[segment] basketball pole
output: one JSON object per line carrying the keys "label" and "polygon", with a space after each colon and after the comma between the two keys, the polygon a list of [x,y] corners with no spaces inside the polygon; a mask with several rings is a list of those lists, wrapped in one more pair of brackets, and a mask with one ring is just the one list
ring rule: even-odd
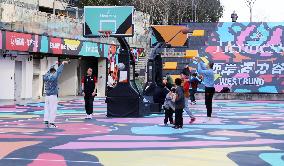
{"label": "basketball pole", "polygon": [[[124,64],[124,69],[120,69],[118,73],[118,77],[119,79],[117,84],[113,89],[108,92],[107,93],[106,104],[107,102],[107,117],[140,117],[146,115],[147,113],[144,106],[143,102],[143,98],[137,89],[135,89],[135,81],[134,83],[130,82],[132,81],[130,77],[130,65],[134,65],[136,63],[130,63],[131,59],[133,61],[129,44],[128,43],[125,38],[126,37],[116,37],[118,41],[120,44],[120,48],[118,58],[118,62]],[[120,77],[121,79],[121,73],[123,72],[127,72],[127,80],[121,82]],[[133,72],[133,79],[135,79],[135,75]]]}

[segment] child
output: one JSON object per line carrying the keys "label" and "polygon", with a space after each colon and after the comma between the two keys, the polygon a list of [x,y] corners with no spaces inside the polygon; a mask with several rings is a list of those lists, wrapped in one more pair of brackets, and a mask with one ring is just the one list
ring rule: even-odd
{"label": "child", "polygon": [[193,73],[192,75],[192,79],[190,81],[191,84],[190,95],[191,104],[195,104],[194,105],[196,104],[195,95],[196,91],[197,93],[198,84],[201,84],[201,82],[197,77],[197,73]]}
{"label": "child", "polygon": [[164,123],[167,127],[167,123],[169,119],[171,125],[172,123],[173,125],[173,113],[175,109],[174,105],[175,99],[175,90],[177,89],[173,88],[172,88],[170,92],[167,95],[165,99],[164,106],[165,112],[165,116]]}
{"label": "child", "polygon": [[175,126],[172,128],[177,129],[184,127],[183,126],[183,110],[185,107],[185,100],[183,87],[181,86],[182,80],[179,78],[178,77],[175,81],[176,87],[177,85],[176,91],[175,108]]}

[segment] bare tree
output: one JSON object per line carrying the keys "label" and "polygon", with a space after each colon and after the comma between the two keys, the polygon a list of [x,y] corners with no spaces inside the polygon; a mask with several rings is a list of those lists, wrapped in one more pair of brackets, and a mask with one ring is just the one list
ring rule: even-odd
{"label": "bare tree", "polygon": [[252,13],[254,5],[257,0],[245,0],[245,2],[248,7],[250,11],[250,22],[252,22]]}
{"label": "bare tree", "polygon": [[[146,13],[150,15],[150,25],[169,25],[180,24],[192,21],[199,22],[218,22],[219,18],[221,18],[223,14],[223,7],[220,2],[220,0],[82,0],[78,1],[81,6],[88,5],[128,5],[133,6],[139,11]],[[194,7],[194,13],[191,12]]]}

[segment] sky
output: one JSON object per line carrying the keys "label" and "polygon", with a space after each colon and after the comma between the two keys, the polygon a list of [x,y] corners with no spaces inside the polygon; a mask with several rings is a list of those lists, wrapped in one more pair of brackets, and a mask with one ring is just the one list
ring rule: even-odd
{"label": "sky", "polygon": [[[284,12],[283,7],[284,9],[284,0],[256,0],[253,11],[253,22],[284,22]],[[220,22],[227,22],[232,21],[231,19],[231,15],[235,9],[238,16],[238,22],[249,22],[250,15],[249,13],[249,9],[245,4],[245,0],[220,0],[224,7],[224,12],[223,16],[220,20]]]}

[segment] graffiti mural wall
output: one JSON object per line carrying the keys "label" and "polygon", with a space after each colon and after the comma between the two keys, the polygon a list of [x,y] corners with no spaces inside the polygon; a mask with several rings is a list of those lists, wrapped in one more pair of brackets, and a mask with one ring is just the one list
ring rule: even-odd
{"label": "graffiti mural wall", "polygon": [[284,23],[219,23],[216,31],[210,34],[206,49],[202,52],[209,58],[216,62],[215,68],[214,69],[219,78],[215,82],[221,86],[229,86],[236,92],[253,92],[276,93],[284,93],[284,52],[283,48],[284,39],[283,35],[284,31]]}
{"label": "graffiti mural wall", "polygon": [[[284,23],[214,23],[195,24],[195,23],[186,25],[190,28],[197,30],[205,30],[205,36],[201,37],[189,37],[189,48],[178,48],[174,49],[174,52],[184,52],[188,49],[194,50],[198,50],[199,56],[204,57],[214,62],[215,80],[216,88],[219,92],[224,87],[229,87],[233,92],[248,93],[284,93]],[[182,61],[184,54],[175,54],[171,57],[180,57],[176,58],[178,62]],[[196,69],[196,63],[191,63],[192,67]],[[164,53],[168,56],[169,58],[169,53]]]}

